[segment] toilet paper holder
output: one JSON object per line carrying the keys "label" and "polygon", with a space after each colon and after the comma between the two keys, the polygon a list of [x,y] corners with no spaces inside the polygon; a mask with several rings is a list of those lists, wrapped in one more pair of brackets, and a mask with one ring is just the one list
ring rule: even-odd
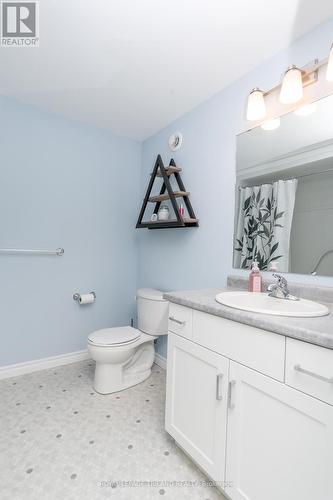
{"label": "toilet paper holder", "polygon": [[[79,300],[81,296],[81,294],[79,293],[74,293],[73,296],[73,300],[75,301],[79,301]],[[91,293],[94,297],[94,300],[96,300],[96,293],[93,291],[89,292],[90,295]]]}

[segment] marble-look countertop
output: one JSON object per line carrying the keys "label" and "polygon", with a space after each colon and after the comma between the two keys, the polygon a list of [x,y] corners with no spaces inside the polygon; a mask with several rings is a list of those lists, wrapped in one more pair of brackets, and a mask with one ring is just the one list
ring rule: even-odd
{"label": "marble-look countertop", "polygon": [[235,290],[235,288],[230,288],[226,289],[213,289],[169,292],[164,294],[164,298],[171,302],[192,308],[200,311],[218,316],[234,321],[282,335],[328,348],[333,349],[333,304],[326,304],[330,310],[330,314],[326,316],[314,318],[299,318],[275,316],[258,313],[253,313],[236,309],[220,304],[215,300],[215,296],[220,292]]}

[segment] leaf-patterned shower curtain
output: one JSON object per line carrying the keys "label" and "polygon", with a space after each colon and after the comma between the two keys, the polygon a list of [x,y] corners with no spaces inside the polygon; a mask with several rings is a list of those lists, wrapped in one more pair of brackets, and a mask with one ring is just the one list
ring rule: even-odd
{"label": "leaf-patterned shower curtain", "polygon": [[271,184],[265,184],[258,186],[240,188],[238,218],[236,222],[234,253],[234,268],[250,269],[253,261],[257,259],[261,270],[267,270],[272,261],[278,261],[279,270],[287,272],[289,268],[290,235],[296,195],[297,179],[280,180]]}

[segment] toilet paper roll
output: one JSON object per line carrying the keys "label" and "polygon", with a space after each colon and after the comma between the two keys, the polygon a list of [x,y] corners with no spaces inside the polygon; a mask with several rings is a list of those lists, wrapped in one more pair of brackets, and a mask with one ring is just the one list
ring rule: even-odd
{"label": "toilet paper roll", "polygon": [[95,300],[95,294],[93,293],[89,293],[85,294],[80,294],[80,295],[78,300],[79,304],[85,305],[83,304],[89,304],[94,302]]}

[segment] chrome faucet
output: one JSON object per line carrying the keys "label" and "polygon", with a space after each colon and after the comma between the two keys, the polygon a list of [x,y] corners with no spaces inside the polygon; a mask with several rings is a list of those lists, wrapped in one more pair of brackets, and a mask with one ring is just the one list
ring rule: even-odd
{"label": "chrome faucet", "polygon": [[289,292],[288,283],[286,279],[282,275],[275,273],[273,273],[273,277],[277,279],[277,283],[271,284],[267,287],[268,294],[271,298],[272,297],[281,299],[292,300],[296,301],[300,299],[290,294]]}

